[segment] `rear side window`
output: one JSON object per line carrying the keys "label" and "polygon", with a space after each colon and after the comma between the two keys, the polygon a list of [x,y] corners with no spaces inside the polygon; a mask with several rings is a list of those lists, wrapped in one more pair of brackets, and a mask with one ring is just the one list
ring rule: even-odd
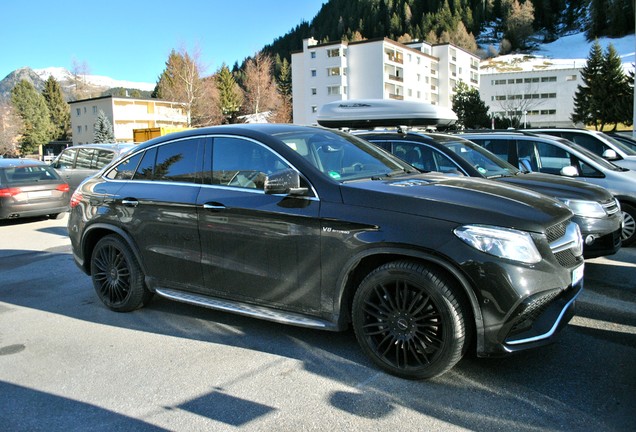
{"label": "rear side window", "polygon": [[96,151],[93,149],[79,149],[77,154],[77,158],[75,168],[78,169],[96,169],[96,160],[95,162]]}
{"label": "rear side window", "polygon": [[195,140],[185,140],[163,145],[158,147],[153,176],[153,180],[158,181],[183,182],[195,183],[198,176],[198,147],[195,142],[190,142]]}

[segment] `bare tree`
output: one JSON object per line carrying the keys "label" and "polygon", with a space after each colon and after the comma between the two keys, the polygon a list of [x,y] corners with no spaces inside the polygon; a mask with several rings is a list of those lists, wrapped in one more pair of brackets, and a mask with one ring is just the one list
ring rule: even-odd
{"label": "bare tree", "polygon": [[197,47],[191,56],[184,47],[178,52],[172,50],[166,63],[166,68],[160,77],[157,86],[157,95],[159,98],[182,103],[186,112],[188,126],[192,125],[192,117],[199,117],[197,113],[193,113],[196,102],[202,95],[204,87],[201,78],[203,71],[203,67],[200,62],[200,51]]}
{"label": "bare tree", "polygon": [[78,100],[84,99],[90,97],[90,90],[86,80],[86,76],[90,74],[90,69],[86,61],[81,61],[81,62],[74,58],[72,61],[72,70],[71,72],[73,76],[74,86],[73,96]]}
{"label": "bare tree", "polygon": [[495,99],[492,104],[504,113],[504,118],[510,119],[511,123],[514,127],[519,127],[524,126],[524,119],[527,114],[543,104],[540,93],[538,91],[538,87],[527,84],[522,91],[515,91],[516,86],[506,86],[505,92],[501,94],[495,95]]}
{"label": "bare tree", "polygon": [[220,108],[220,96],[215,77],[209,77],[202,79],[201,95],[198,99],[194,101],[193,108],[192,126],[199,127],[221,124],[225,120]]}
{"label": "bare tree", "polygon": [[248,61],[245,68],[245,77],[244,81],[245,89],[245,103],[244,108],[247,114],[256,114],[266,111],[276,111],[282,104],[282,100],[277,88],[275,80],[273,76],[273,63],[272,58],[261,53],[257,53],[256,56]]}

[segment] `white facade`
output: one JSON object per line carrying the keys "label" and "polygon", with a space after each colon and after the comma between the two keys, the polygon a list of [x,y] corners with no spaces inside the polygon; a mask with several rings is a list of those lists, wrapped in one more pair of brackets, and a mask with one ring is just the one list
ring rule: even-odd
{"label": "white facade", "polygon": [[394,99],[427,102],[450,108],[455,86],[460,79],[474,87],[479,87],[478,57],[449,44],[435,45],[419,42],[406,45],[385,38],[364,41],[317,44],[314,39],[303,40],[303,50],[292,54],[293,122],[300,124],[315,124],[318,111],[323,104],[339,100],[358,99]]}
{"label": "white facade", "polygon": [[155,99],[140,99],[107,96],[69,102],[70,108],[73,141],[73,145],[89,143],[94,142],[94,126],[100,111],[103,111],[113,126],[115,139],[118,142],[133,142],[133,129],[139,129],[159,127],[175,128],[180,127],[187,127],[188,123],[185,111],[180,103],[166,101]]}
{"label": "white facade", "polygon": [[481,98],[490,109],[490,114],[498,117],[519,119],[520,126],[535,127],[570,127],[575,126],[570,117],[574,110],[574,96],[578,85],[582,85],[580,72],[585,64],[580,61],[575,63],[555,65],[538,64],[519,71],[508,71],[482,70],[481,77],[480,94]]}

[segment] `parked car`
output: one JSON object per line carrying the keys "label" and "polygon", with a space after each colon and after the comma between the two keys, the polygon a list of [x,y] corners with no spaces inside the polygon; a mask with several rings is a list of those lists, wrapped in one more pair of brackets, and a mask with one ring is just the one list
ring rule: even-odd
{"label": "parked car", "polygon": [[453,367],[469,349],[481,356],[503,355],[540,346],[553,341],[574,312],[572,306],[581,289],[584,268],[581,233],[568,208],[560,202],[525,189],[485,180],[421,173],[389,153],[350,134],[317,127],[268,124],[243,124],[194,129],[149,140],[81,184],[72,196],[68,228],[75,263],[90,276],[99,299],[114,311],[132,311],[146,304],[154,294],[184,302],[298,326],[337,331],[352,325],[363,351],[382,369],[405,378],[426,378],[440,375]]}
{"label": "parked car", "polygon": [[70,187],[73,192],[84,179],[97,172],[122,154],[134,147],[134,144],[117,143],[115,144],[93,144],[77,145],[68,147],[61,152],[53,162],[51,166],[57,170],[61,177],[67,181]]}
{"label": "parked car", "polygon": [[69,208],[69,187],[52,168],[43,162],[29,159],[21,159],[1,158],[0,163],[0,219],[7,219],[44,216],[56,219],[62,217]]}
{"label": "parked car", "polygon": [[583,147],[565,139],[547,135],[507,132],[497,133],[488,132],[484,133],[464,133],[463,137],[483,146],[498,156],[514,165],[528,170],[567,176],[571,177],[604,187],[620,202],[623,217],[622,242],[624,246],[628,246],[636,242],[636,172],[616,165],[595,154]]}
{"label": "parked car", "polygon": [[609,192],[602,187],[576,180],[550,174],[524,172],[485,149],[459,136],[412,131],[401,133],[394,131],[362,131],[355,134],[389,151],[419,169],[426,171],[435,171],[489,179],[519,186],[556,198],[565,203],[574,213],[574,220],[581,229],[584,240],[584,257],[589,258],[617,253],[621,245],[622,216],[618,202]]}
{"label": "parked car", "polygon": [[636,151],[612,137],[600,131],[572,128],[535,128],[526,130],[530,132],[546,134],[564,138],[579,145],[619,166],[630,169],[636,170]]}

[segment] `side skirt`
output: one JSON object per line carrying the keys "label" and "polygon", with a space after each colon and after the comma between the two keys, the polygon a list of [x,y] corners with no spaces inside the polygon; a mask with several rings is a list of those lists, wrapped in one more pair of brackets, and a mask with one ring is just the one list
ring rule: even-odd
{"label": "side skirt", "polygon": [[312,318],[302,315],[244,303],[208,297],[202,295],[165,288],[156,288],[155,292],[163,297],[173,300],[181,302],[217,310],[229,312],[279,323],[323,330],[336,331],[338,330],[337,326],[329,321]]}

